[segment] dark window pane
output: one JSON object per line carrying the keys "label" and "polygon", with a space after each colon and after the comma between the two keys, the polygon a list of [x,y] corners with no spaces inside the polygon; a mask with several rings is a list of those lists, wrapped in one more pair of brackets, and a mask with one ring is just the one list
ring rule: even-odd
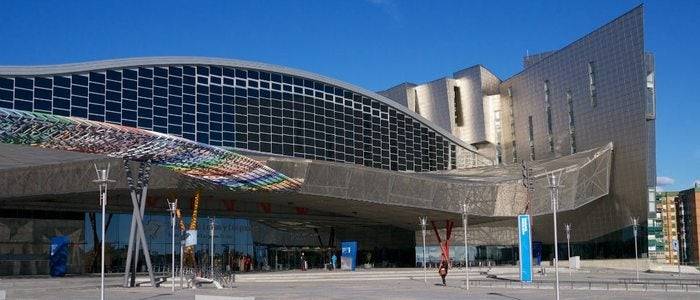
{"label": "dark window pane", "polygon": [[31,79],[26,78],[22,77],[19,77],[15,78],[15,86],[20,88],[29,89],[33,89],[33,80]]}
{"label": "dark window pane", "polygon": [[49,89],[52,88],[52,81],[50,78],[36,77],[35,80],[35,86]]}

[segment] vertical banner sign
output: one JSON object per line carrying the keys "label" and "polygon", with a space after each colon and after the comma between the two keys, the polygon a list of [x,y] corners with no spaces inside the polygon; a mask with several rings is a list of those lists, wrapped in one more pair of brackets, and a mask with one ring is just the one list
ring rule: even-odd
{"label": "vertical banner sign", "polygon": [[532,264],[531,231],[531,224],[529,215],[518,215],[518,225],[520,269],[520,280],[523,282],[532,283]]}
{"label": "vertical banner sign", "polygon": [[341,244],[341,251],[342,249],[341,258],[341,270],[349,270],[354,271],[356,266],[357,260],[357,241],[342,241]]}
{"label": "vertical banner sign", "polygon": [[69,254],[69,246],[70,241],[68,236],[58,236],[50,238],[50,261],[49,259],[50,267],[50,275],[53,277],[61,277],[65,276],[67,269],[67,262]]}

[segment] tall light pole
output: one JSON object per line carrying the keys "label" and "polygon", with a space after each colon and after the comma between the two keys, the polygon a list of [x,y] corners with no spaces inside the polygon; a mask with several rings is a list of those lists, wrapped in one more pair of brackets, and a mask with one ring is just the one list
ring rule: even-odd
{"label": "tall light pole", "polygon": [[214,235],[215,221],[215,217],[211,217],[210,219],[209,217],[210,223],[211,238],[210,245],[210,264],[211,278],[214,279]]}
{"label": "tall light pole", "polygon": [[427,286],[427,277],[426,256],[426,232],[427,218],[428,217],[424,216],[423,217],[419,217],[420,224],[422,229],[422,237],[423,245],[422,250],[423,254],[422,256],[423,264],[422,262],[424,274],[424,282]]}
{"label": "tall light pole", "polygon": [[570,280],[572,275],[571,274],[572,264],[571,260],[570,243],[570,235],[571,225],[570,223],[566,223],[565,226],[567,242],[567,257],[569,264],[569,266]]}
{"label": "tall light pole", "polygon": [[637,242],[638,222],[638,218],[636,217],[632,217],[633,227],[634,242],[635,250],[635,264],[636,280],[639,281],[639,277],[638,258]]}
{"label": "tall light pole", "polygon": [[[677,224],[678,230],[677,228],[678,238],[677,236],[678,244],[678,248],[677,252],[678,260],[678,268],[679,276],[681,273],[681,260],[686,257],[686,241],[685,218],[684,205],[681,199],[678,196],[676,199],[678,202],[678,213],[680,213],[677,218],[678,220]],[[683,254],[681,256],[681,248]]]}
{"label": "tall light pole", "polygon": [[551,203],[553,214],[554,238],[554,250],[555,256],[554,260],[555,274],[556,282],[555,280],[556,299],[559,300],[560,299],[559,284],[558,259],[558,247],[557,228],[558,192],[559,186],[560,188],[559,182],[561,179],[557,177],[553,172],[548,176],[549,182],[550,193],[551,199]]}
{"label": "tall light pole", "polygon": [[101,299],[104,300],[105,298],[105,286],[104,282],[105,274],[105,244],[106,236],[105,231],[106,227],[105,220],[107,197],[107,186],[108,182],[114,182],[114,180],[110,180],[108,179],[110,167],[109,163],[106,169],[98,169],[96,164],[94,164],[95,169],[97,174],[97,179],[92,181],[99,185],[100,198],[101,210],[101,234],[102,236],[101,245]]}
{"label": "tall light pole", "polygon": [[466,285],[466,289],[469,290],[469,267],[468,262],[469,258],[468,253],[468,247],[467,228],[468,224],[467,205],[466,200],[465,200],[462,205],[463,211],[463,226],[464,236],[465,258],[465,269]]}
{"label": "tall light pole", "polygon": [[[184,246],[186,242],[186,239],[188,235],[183,229],[181,226],[179,233],[180,247],[180,266],[179,270],[180,276],[180,286],[181,290],[183,288],[184,274]],[[182,216],[180,210],[176,208],[175,214],[176,218],[182,220]]]}
{"label": "tall light pole", "polygon": [[171,282],[172,284],[171,291],[174,291],[175,285],[175,225],[176,219],[175,219],[177,207],[177,198],[172,202],[167,198],[168,206],[168,211],[170,212],[171,220],[172,239],[171,250],[171,266],[172,278]]}
{"label": "tall light pole", "polygon": [[186,239],[186,233],[181,231],[180,250],[180,286],[181,290],[183,288],[184,274],[184,246],[186,242],[185,237]]}

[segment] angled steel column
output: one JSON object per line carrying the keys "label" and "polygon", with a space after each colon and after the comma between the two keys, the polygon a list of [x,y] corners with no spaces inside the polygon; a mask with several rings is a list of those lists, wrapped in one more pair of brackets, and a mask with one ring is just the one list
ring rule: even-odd
{"label": "angled steel column", "polygon": [[[145,205],[148,187],[150,172],[150,161],[140,163],[139,169],[138,182],[138,188],[140,191],[137,195],[138,202],[139,206],[141,221],[143,219],[145,212]],[[131,277],[131,285],[134,286],[135,284],[135,278],[138,271],[138,265],[141,242],[136,238],[135,248],[134,267],[134,271]]]}
{"label": "angled steel column", "polygon": [[[132,256],[134,245],[134,241],[136,221],[136,216],[132,212],[132,217],[128,242],[128,246],[126,262],[125,261],[124,287],[131,287],[130,280],[131,266]],[[133,179],[131,169],[129,165],[129,161],[125,159],[124,162],[124,166],[127,178],[127,182],[130,192],[130,196],[133,201],[136,197],[136,192],[133,183]]]}
{"label": "angled steel column", "polygon": [[[142,209],[145,208],[145,198],[147,190],[148,178],[150,174],[150,162],[141,163],[141,168],[145,168],[144,172],[139,176],[139,180],[143,185],[144,188],[138,196],[133,184],[133,179],[130,168],[127,161],[125,159],[125,167],[127,174],[127,179],[129,186],[133,209],[132,221],[129,240],[129,244],[127,252],[127,258],[125,266],[125,287],[133,286],[135,278],[136,268],[134,268],[133,273],[130,272],[131,266],[132,255],[135,254],[134,261],[135,263],[139,253],[138,246],[141,245],[147,266],[151,283],[155,288],[156,284],[149,253],[148,245],[146,241],[143,224],[142,225],[143,216]],[[129,282],[130,273],[134,275],[132,281]],[[141,199],[140,204],[137,198]]]}

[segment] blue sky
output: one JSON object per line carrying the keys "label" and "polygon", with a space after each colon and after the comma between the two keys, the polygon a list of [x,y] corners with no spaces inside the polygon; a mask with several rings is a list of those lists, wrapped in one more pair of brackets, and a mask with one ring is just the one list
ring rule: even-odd
{"label": "blue sky", "polygon": [[[481,63],[504,79],[520,71],[523,54],[560,48],[638,5],[641,1],[401,1],[383,0],[325,1],[33,1],[6,0],[0,3],[0,65],[52,64],[125,57],[175,55],[223,57],[258,61],[298,68],[335,78],[373,90],[380,90],[404,81],[424,82],[448,75],[459,69]],[[645,1],[646,49],[656,54],[657,82],[657,174],[664,190],[686,189],[700,178],[700,124],[695,118],[700,118],[700,1]]]}

